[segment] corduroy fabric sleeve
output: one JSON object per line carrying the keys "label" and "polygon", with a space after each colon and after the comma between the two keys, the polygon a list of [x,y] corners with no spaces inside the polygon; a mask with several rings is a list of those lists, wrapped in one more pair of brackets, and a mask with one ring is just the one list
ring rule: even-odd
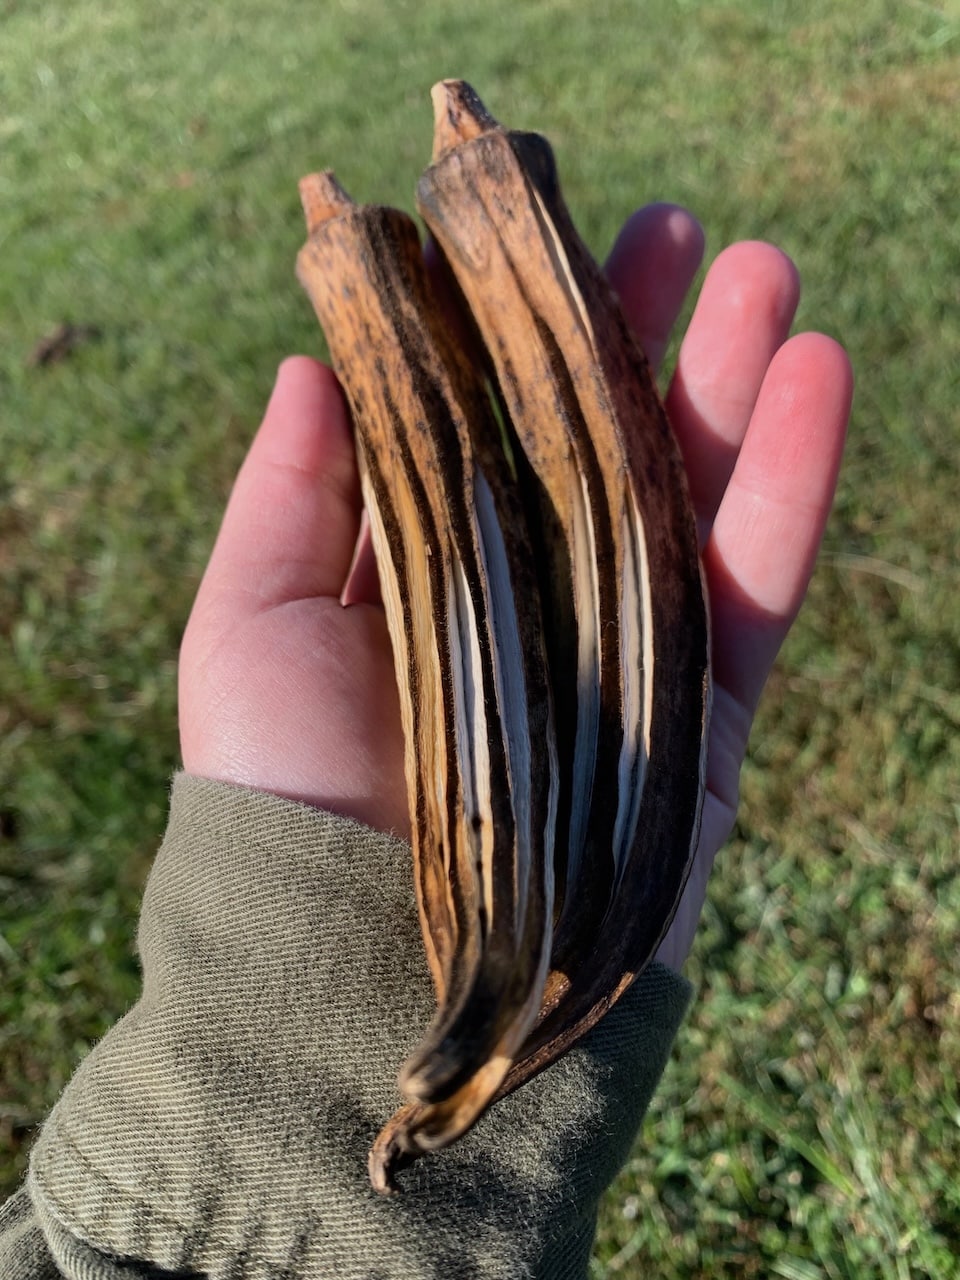
{"label": "corduroy fabric sleeve", "polygon": [[0,1280],[48,1280],[59,1273],[74,1280],[325,1280],[574,1279],[586,1274],[600,1195],[627,1156],[689,998],[689,984],[661,965],[652,966],[600,1025],[566,1057],[489,1112],[459,1144],[404,1171],[401,1194],[380,1198],[369,1187],[365,1160],[373,1137],[397,1105],[396,1071],[430,1019],[434,1004],[416,916],[409,846],[347,820],[259,792],[181,775],[175,778],[169,827],[145,891],[139,935],[144,980],[141,999],[85,1059],[45,1124],[33,1149],[26,1187],[0,1211]]}

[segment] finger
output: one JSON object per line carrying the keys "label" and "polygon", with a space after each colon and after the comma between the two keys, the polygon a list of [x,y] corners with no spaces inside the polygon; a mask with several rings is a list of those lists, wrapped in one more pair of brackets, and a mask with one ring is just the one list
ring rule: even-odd
{"label": "finger", "polygon": [[679,353],[676,370],[665,404],[683,453],[703,541],[706,537],[732,471],[770,360],[787,337],[799,299],[799,277],[790,259],[778,249],[761,242],[742,242],[723,251],[710,267]]}
{"label": "finger", "polygon": [[350,564],[359,526],[361,501],[352,435],[344,399],[332,371],[309,357],[292,357],[281,365],[265,416],[236,481],[197,601],[199,608],[210,598],[229,596],[231,607],[249,615],[291,600],[339,595]]}
{"label": "finger", "polygon": [[742,708],[752,713],[779,647],[804,598],[833,499],[852,398],[853,376],[844,349],[823,335],[808,332],[788,341],[772,360],[703,556],[711,602],[715,679]]}
{"label": "finger", "polygon": [[352,562],[341,595],[341,602],[345,607],[357,604],[381,605],[382,601],[378,570],[373,545],[370,523],[366,511],[364,511]]}
{"label": "finger", "polygon": [[607,278],[619,296],[625,315],[654,370],[660,365],[683,301],[701,263],[704,247],[704,233],[698,221],[685,209],[671,204],[652,204],[637,211],[624,224],[605,266]]}

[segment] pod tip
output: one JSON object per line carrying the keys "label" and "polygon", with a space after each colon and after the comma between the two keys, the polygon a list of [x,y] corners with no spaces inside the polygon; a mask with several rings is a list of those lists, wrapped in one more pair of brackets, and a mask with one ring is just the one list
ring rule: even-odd
{"label": "pod tip", "polygon": [[465,80],[444,80],[434,85],[431,94],[433,104],[435,125],[433,148],[433,162],[435,163],[456,146],[497,128],[499,123],[492,117],[475,91]]}
{"label": "pod tip", "polygon": [[344,213],[353,206],[353,202],[336,179],[332,170],[327,170],[322,172],[310,174],[301,179],[299,183],[299,193],[306,220],[308,234],[311,234],[325,222]]}

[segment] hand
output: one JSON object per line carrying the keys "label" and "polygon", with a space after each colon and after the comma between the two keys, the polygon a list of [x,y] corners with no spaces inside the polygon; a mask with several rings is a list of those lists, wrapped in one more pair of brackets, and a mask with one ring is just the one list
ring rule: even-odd
{"label": "hand", "polygon": [[[361,521],[361,499],[348,416],[336,380],[323,365],[301,356],[283,363],[264,420],[237,481],[183,641],[180,672],[180,724],[184,768],[194,774],[266,790],[356,818],[375,828],[409,834],[398,703],[389,642],[368,540],[353,563]],[[805,593],[833,496],[852,395],[851,370],[843,350],[821,334],[787,337],[798,301],[799,281],[789,258],[763,243],[743,243],[723,251],[709,271],[680,351],[666,405],[684,454],[699,524],[710,599],[715,690],[708,757],[708,789],[696,862],[677,915],[658,956],[679,970],[692,943],[714,857],[730,832],[736,810],[739,773],[755,708],[772,663]],[[607,272],[654,367],[658,364],[703,252],[703,232],[687,212],[662,204],[641,209],[625,225],[608,263]],[[349,574],[351,607],[341,607],[340,596]]]}

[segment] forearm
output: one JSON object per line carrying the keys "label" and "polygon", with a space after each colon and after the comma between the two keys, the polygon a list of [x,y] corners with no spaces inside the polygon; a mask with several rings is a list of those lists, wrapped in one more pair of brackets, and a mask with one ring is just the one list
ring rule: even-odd
{"label": "forearm", "polygon": [[155,1275],[154,1267],[183,1276],[316,1277],[580,1277],[589,1257],[598,1198],[626,1156],[690,995],[685,981],[655,965],[576,1050],[496,1107],[455,1147],[406,1171],[400,1196],[381,1198],[369,1189],[365,1155],[380,1125],[396,1106],[396,1070],[431,1016],[433,999],[416,917],[408,846],[356,824],[275,797],[181,776],[175,782],[170,824],[146,892],[140,931],[145,983],[141,1000],[85,1060],[41,1132],[32,1156],[26,1201],[11,1201],[0,1220],[0,1280],[38,1280],[61,1273],[90,1280]]}

